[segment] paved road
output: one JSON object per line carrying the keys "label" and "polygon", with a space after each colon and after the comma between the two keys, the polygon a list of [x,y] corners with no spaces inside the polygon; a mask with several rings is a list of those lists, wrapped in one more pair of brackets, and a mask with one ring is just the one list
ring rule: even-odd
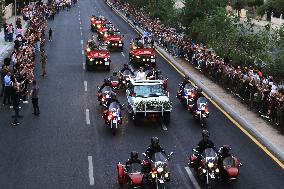
{"label": "paved road", "polygon": [[[48,59],[48,77],[40,80],[40,103],[41,113],[40,117],[33,117],[31,105],[22,107],[24,117],[21,125],[17,128],[12,128],[10,124],[11,120],[9,110],[1,107],[0,112],[0,163],[0,188],[11,189],[45,189],[56,188],[60,189],[97,188],[118,188],[116,177],[116,163],[127,159],[131,150],[136,150],[141,153],[145,151],[151,136],[158,136],[166,151],[175,153],[171,163],[172,179],[167,188],[195,188],[185,169],[187,157],[200,138],[201,128],[185,110],[175,98],[178,83],[183,78],[159,56],[158,61],[158,66],[169,79],[169,88],[174,107],[171,124],[166,131],[158,124],[134,126],[131,120],[127,121],[127,114],[124,115],[124,126],[116,136],[112,136],[101,117],[101,109],[98,105],[96,97],[97,88],[105,77],[121,68],[123,63],[127,63],[128,57],[128,45],[131,39],[137,35],[123,20],[116,15],[100,0],[85,0],[79,2],[79,7],[75,7],[70,11],[61,12],[59,16],[49,24],[54,30],[54,40],[47,45]],[[284,171],[237,128],[219,111],[213,105],[209,105],[211,116],[208,121],[208,127],[212,139],[218,147],[224,143],[230,144],[233,149],[233,153],[237,155],[243,164],[239,180],[235,182],[218,184],[218,188],[278,188],[284,184]],[[112,63],[111,72],[88,72],[83,70],[83,60],[81,39],[85,42],[91,36],[89,19],[92,14],[103,15],[114,23],[124,34],[126,47],[124,51],[125,56],[121,53],[117,52],[111,53]],[[89,109],[90,125],[86,123],[86,109]],[[120,102],[127,102],[123,93],[119,95]],[[85,91],[84,82],[87,81],[87,91]],[[80,20],[82,29],[80,31]]]}

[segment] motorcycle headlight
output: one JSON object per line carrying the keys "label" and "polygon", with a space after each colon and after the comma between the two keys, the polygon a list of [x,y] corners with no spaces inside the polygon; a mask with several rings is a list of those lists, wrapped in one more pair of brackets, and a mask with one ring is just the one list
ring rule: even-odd
{"label": "motorcycle headlight", "polygon": [[151,177],[154,179],[156,176],[156,174],[155,173],[151,173]]}
{"label": "motorcycle headlight", "polygon": [[169,173],[165,173],[164,177],[165,175],[165,178],[168,178],[169,177]]}
{"label": "motorcycle headlight", "polygon": [[143,58],[143,61],[145,61],[145,58]]}
{"label": "motorcycle headlight", "polygon": [[211,162],[209,162],[208,165],[209,168],[211,168],[215,165]]}
{"label": "motorcycle headlight", "polygon": [[158,167],[160,168],[157,168],[157,172],[159,173],[163,172],[163,168],[162,167]]}
{"label": "motorcycle headlight", "polygon": [[108,61],[108,58],[104,58],[105,61]]}
{"label": "motorcycle headlight", "polygon": [[107,37],[109,35],[105,33],[104,36]]}
{"label": "motorcycle headlight", "polygon": [[217,167],[215,171],[217,173],[219,173],[219,169]]}
{"label": "motorcycle headlight", "polygon": [[122,41],[119,41],[119,43],[122,43]]}
{"label": "motorcycle headlight", "polygon": [[202,171],[205,175],[206,172],[206,169],[202,169]]}
{"label": "motorcycle headlight", "polygon": [[135,57],[139,59],[140,57],[141,56],[137,56]]}
{"label": "motorcycle headlight", "polygon": [[87,48],[86,51],[89,52],[92,50],[89,48]]}
{"label": "motorcycle headlight", "polygon": [[93,58],[89,58],[90,62],[91,61],[95,60]]}
{"label": "motorcycle headlight", "polygon": [[154,57],[155,56],[151,56],[152,60]]}
{"label": "motorcycle headlight", "polygon": [[100,32],[100,34],[103,34],[103,32]]}

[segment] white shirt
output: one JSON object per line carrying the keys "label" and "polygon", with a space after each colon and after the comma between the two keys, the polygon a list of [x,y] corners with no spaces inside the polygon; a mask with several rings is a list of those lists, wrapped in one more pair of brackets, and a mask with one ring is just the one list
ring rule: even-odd
{"label": "white shirt", "polygon": [[146,80],[146,76],[145,72],[138,71],[136,75],[136,79],[139,80]]}

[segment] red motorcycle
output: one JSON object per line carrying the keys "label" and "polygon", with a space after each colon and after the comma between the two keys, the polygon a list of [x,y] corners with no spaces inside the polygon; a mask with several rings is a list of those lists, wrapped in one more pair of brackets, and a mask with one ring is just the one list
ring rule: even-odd
{"label": "red motorcycle", "polygon": [[194,102],[194,97],[196,94],[196,90],[192,85],[188,83],[189,84],[187,84],[182,88],[180,84],[181,89],[177,92],[177,96],[176,96],[181,102],[187,106],[193,106]]}
{"label": "red motorcycle", "polygon": [[118,176],[118,182],[121,187],[125,184],[126,184],[130,187],[128,188],[143,188],[143,182],[144,174],[142,173],[143,165],[139,163],[133,163],[126,167],[127,166],[123,165],[119,162],[117,166]]}

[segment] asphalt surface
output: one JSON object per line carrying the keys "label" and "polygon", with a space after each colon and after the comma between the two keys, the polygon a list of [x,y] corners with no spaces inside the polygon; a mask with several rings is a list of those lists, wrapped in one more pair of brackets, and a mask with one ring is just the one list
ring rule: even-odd
{"label": "asphalt surface", "polygon": [[[114,71],[120,70],[123,64],[128,62],[129,41],[138,35],[101,0],[83,0],[69,11],[62,11],[50,25],[54,31],[53,41],[48,43],[47,48],[48,58],[47,69],[48,77],[43,79],[39,76],[39,65],[37,72],[40,88],[40,97],[39,102],[41,113],[39,117],[32,115],[32,104],[22,104],[21,113],[25,116],[20,120],[21,125],[17,127],[11,127],[11,117],[12,111],[5,107],[0,108],[0,188],[11,189],[45,189],[56,188],[60,189],[97,188],[118,188],[116,166],[117,162],[125,162],[133,149],[140,153],[144,152],[149,143],[152,136],[158,136],[162,145],[168,153],[173,150],[174,156],[171,161],[172,181],[168,183],[167,188],[195,188],[185,169],[188,156],[200,139],[202,128],[183,107],[175,97],[178,84],[183,78],[165,61],[159,56],[157,66],[169,80],[170,97],[173,102],[173,110],[170,124],[165,131],[160,124],[142,124],[136,127],[128,117],[127,112],[124,112],[122,129],[114,136],[113,136],[101,117],[102,110],[97,101],[97,86],[102,84],[104,78],[108,76]],[[209,105],[210,117],[207,122],[211,137],[217,147],[227,143],[233,148],[232,153],[237,156],[243,165],[240,169],[239,180],[228,183],[221,182],[217,184],[217,188],[257,188],[274,189],[284,185],[284,171],[222,114],[213,105]],[[124,53],[116,52],[111,53],[112,64],[110,72],[100,71],[89,72],[83,69],[84,55],[82,55],[82,49],[91,35],[90,26],[90,18],[91,14],[102,15],[112,21],[114,25],[120,29],[125,38],[125,44]],[[118,97],[122,103],[126,103],[125,93],[120,93]],[[86,123],[86,109],[89,110],[90,125]],[[84,81],[87,81],[87,91],[85,91]],[[93,170],[94,183],[90,175]],[[201,187],[205,186],[198,181]],[[84,45],[80,44],[83,39]]]}

